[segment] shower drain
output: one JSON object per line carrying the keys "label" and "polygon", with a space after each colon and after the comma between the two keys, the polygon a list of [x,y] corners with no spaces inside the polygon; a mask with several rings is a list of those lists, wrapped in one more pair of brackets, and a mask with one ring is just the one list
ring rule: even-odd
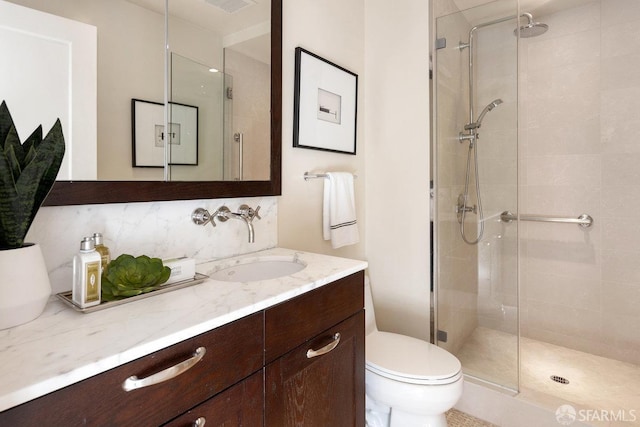
{"label": "shower drain", "polygon": [[569,384],[569,380],[563,377],[555,375],[551,375],[550,378],[552,380],[555,382],[562,384]]}

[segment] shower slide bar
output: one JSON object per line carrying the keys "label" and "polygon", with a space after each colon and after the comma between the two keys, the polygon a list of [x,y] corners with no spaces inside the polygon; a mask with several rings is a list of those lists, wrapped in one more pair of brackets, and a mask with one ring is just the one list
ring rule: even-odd
{"label": "shower slide bar", "polygon": [[[524,214],[520,215],[519,219],[523,221],[548,222],[561,223],[569,223],[576,224],[583,228],[588,228],[592,226],[593,222],[593,218],[587,214],[581,214],[578,218],[570,217],[557,217],[541,215],[528,215]],[[518,219],[518,216],[509,211],[504,211],[500,216],[501,221],[508,223]]]}

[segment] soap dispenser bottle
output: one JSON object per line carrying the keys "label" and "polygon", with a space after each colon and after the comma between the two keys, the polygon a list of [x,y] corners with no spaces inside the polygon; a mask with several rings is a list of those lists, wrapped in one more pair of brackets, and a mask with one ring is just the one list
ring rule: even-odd
{"label": "soap dispenser bottle", "polygon": [[105,269],[110,262],[111,261],[110,252],[109,248],[104,245],[103,240],[103,235],[100,233],[93,233],[93,237],[95,244],[95,250],[100,254],[101,258],[101,273]]}
{"label": "soap dispenser bottle", "polygon": [[75,304],[81,308],[85,308],[100,304],[101,300],[101,255],[96,251],[94,238],[86,237],[81,241],[80,248],[80,252],[73,258],[73,278],[72,299]]}

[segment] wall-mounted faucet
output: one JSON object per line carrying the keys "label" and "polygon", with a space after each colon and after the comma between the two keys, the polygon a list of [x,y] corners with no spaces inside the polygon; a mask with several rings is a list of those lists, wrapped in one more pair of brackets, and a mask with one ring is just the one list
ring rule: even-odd
{"label": "wall-mounted faucet", "polygon": [[229,219],[236,219],[244,221],[247,226],[249,235],[248,240],[249,243],[254,243],[255,237],[254,228],[252,222],[254,218],[261,219],[259,214],[260,206],[254,209],[243,203],[239,208],[237,213],[232,211],[227,207],[223,206],[218,209],[212,214],[203,208],[198,208],[194,210],[191,216],[193,222],[198,225],[204,225],[211,223],[214,228],[216,226],[215,219],[217,219],[221,222],[225,222]]}

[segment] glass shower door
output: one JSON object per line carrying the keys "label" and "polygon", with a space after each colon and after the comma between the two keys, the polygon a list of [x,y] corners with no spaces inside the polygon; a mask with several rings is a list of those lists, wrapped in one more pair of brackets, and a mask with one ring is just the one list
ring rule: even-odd
{"label": "glass shower door", "polygon": [[461,359],[465,374],[514,390],[518,390],[518,226],[516,221],[509,223],[501,222],[501,214],[506,211],[517,212],[518,195],[517,68],[517,37],[513,34],[516,27],[517,1],[504,0],[436,18],[436,49],[434,54],[435,120],[435,189],[436,205],[435,232],[436,274],[436,343]]}

